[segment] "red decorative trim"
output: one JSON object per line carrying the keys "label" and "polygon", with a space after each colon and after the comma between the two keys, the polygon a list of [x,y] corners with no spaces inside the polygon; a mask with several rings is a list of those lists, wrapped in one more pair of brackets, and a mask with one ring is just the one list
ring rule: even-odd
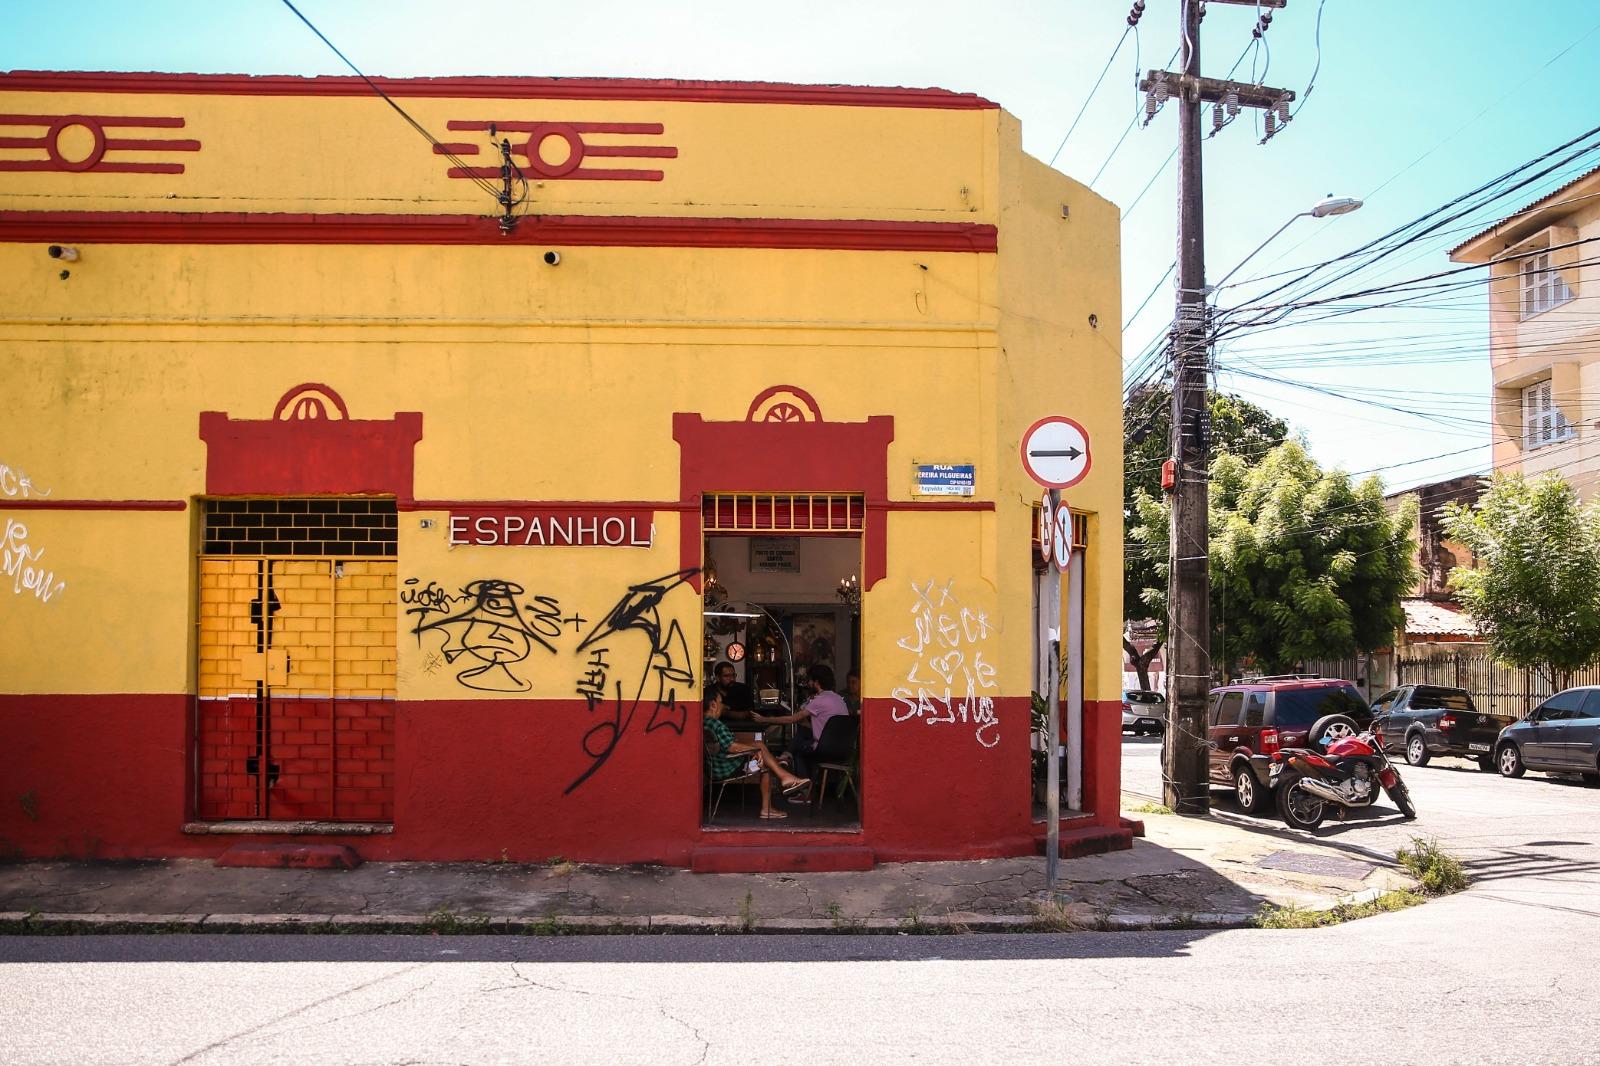
{"label": "red decorative trim", "polygon": [[[893,416],[870,416],[865,422],[763,421],[708,422],[698,413],[676,412],[673,416],[673,438],[679,445],[681,498],[696,505],[680,512],[680,567],[698,571],[703,564],[703,524],[700,504],[706,494],[724,491],[860,493],[867,505],[887,505],[888,449],[894,438]],[[862,587],[869,590],[887,574],[887,522],[869,517],[864,523]],[[792,385],[777,388],[799,393]],[[699,590],[698,575],[690,583]]]}
{"label": "red decorative trim", "polygon": [[[678,150],[673,146],[606,145],[589,144],[583,137],[583,133],[646,135],[661,135],[665,129],[661,123],[623,123],[544,121],[448,120],[447,128],[454,131],[485,131],[493,129],[497,135],[504,133],[528,133],[527,139],[509,150],[526,158],[528,169],[538,178],[546,180],[663,180],[665,174],[660,170],[594,168],[581,165],[587,156],[621,158],[677,158]],[[499,166],[487,167],[451,167],[446,174],[453,178],[499,178]],[[567,144],[567,156],[561,163],[553,164],[543,159],[540,149],[546,139],[558,138]],[[478,155],[478,146],[469,146],[468,154]]]}
{"label": "red decorative trim", "polygon": [[994,501],[968,500],[957,500],[953,501],[904,501],[868,502],[868,511],[880,510],[900,512],[909,511],[993,512],[996,508]]}
{"label": "red decorative trim", "polygon": [[304,383],[288,390],[275,406],[272,417],[276,420],[283,419],[292,400],[296,403],[294,415],[302,418],[306,417],[315,418],[328,417],[322,400],[331,401],[342,419],[350,418],[348,407],[339,394],[329,386],[319,383]]}
{"label": "red decorative trim", "polygon": [[32,498],[28,499],[0,499],[0,510],[17,509],[62,510],[156,511],[184,511],[189,504],[184,500],[101,500]]}
{"label": "red decorative trim", "polygon": [[[31,160],[0,160],[0,172],[39,171],[68,172],[86,172],[183,173],[182,163],[104,162],[107,151],[199,151],[202,143],[191,139],[180,140],[107,137],[107,128],[182,128],[186,121],[180,117],[139,117],[71,114],[65,115],[40,115],[0,114],[0,126],[48,127],[41,137],[0,137],[0,148],[42,148],[48,158]],[[61,153],[59,143],[62,133],[75,125],[89,130],[93,140],[89,154],[82,159],[69,160]]]}
{"label": "red decorative trim", "polygon": [[697,511],[699,503],[674,501],[557,501],[535,500],[449,500],[428,499],[424,500],[401,500],[398,505],[398,511],[428,511],[435,510],[544,508],[577,511],[612,511],[620,509],[630,509],[660,511]]}
{"label": "red decorative trim", "polygon": [[[574,78],[452,77],[444,78],[372,79],[391,97],[575,100],[660,100],[717,103],[797,104],[963,110],[993,110],[1000,105],[976,95],[935,88],[881,87],[726,81]],[[373,92],[363,80],[350,76],[315,76],[98,72],[14,71],[0,75],[0,91],[85,92],[289,96],[370,96]]]}
{"label": "red decorative trim", "polygon": [[[775,385],[764,390],[756,396],[747,410],[746,421],[751,422],[757,421],[757,414],[765,402],[780,394],[786,393],[790,394],[803,403],[811,415],[811,421],[819,422],[823,420],[819,406],[810,393],[795,386],[785,385]],[[780,418],[774,419],[770,410],[765,421],[787,421],[791,419]]]}
{"label": "red decorative trim", "polygon": [[[352,420],[343,399],[327,385],[306,383],[289,388],[276,404],[272,418],[265,420],[235,420],[220,412],[200,412],[199,436],[207,443],[206,493],[213,496],[352,494],[394,495],[398,501],[409,501],[413,495],[414,446],[423,436],[423,415],[417,412],[396,412],[392,420]],[[329,417],[328,401],[339,411],[339,417]]]}
{"label": "red decorative trim", "polygon": [[170,213],[166,212],[0,212],[0,242],[71,242],[112,244],[326,244],[459,245],[518,244],[576,247],[721,247],[952,252],[996,252],[997,228],[989,224],[867,220],[680,218],[629,216],[524,216],[509,235],[502,234],[496,218],[475,215]]}

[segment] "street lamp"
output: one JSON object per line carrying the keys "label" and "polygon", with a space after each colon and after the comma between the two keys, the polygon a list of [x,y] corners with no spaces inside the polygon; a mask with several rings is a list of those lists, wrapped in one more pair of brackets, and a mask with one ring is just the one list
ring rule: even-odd
{"label": "street lamp", "polygon": [[1292,216],[1281,226],[1221,279],[1216,283],[1207,287],[1207,294],[1216,292],[1248,262],[1300,217],[1326,218],[1347,214],[1362,208],[1364,202],[1358,198],[1329,196],[1321,200],[1308,210],[1300,212]]}

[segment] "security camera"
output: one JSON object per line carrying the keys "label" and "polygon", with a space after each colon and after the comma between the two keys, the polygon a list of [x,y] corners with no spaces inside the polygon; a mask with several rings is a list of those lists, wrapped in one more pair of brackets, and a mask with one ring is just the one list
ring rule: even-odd
{"label": "security camera", "polygon": [[53,245],[48,245],[47,252],[51,258],[67,262],[74,262],[78,260],[79,256],[78,250],[73,246]]}
{"label": "security camera", "polygon": [[559,252],[553,251],[546,251],[543,256],[543,260],[547,265],[554,266],[558,265],[561,261],[561,256]]}

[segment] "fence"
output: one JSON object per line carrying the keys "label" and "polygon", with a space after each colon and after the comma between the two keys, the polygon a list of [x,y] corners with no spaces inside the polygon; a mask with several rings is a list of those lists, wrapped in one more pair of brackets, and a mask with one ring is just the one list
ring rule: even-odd
{"label": "fence", "polygon": [[[1549,681],[1535,671],[1508,666],[1494,660],[1486,650],[1469,652],[1444,653],[1415,658],[1403,658],[1397,661],[1397,685],[1428,684],[1466,689],[1480,711],[1521,718],[1554,692]],[[1572,673],[1567,686],[1600,684],[1600,664]]]}
{"label": "fence", "polygon": [[1387,651],[1364,657],[1333,660],[1309,660],[1300,665],[1297,672],[1318,676],[1348,680],[1357,686],[1369,701],[1392,687],[1389,681],[1391,670],[1390,656]]}

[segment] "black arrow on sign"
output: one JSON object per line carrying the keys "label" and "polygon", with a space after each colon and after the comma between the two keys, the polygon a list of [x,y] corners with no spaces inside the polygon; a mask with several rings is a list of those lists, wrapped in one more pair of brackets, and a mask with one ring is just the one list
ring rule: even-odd
{"label": "black arrow on sign", "polygon": [[1028,453],[1033,457],[1066,457],[1074,460],[1084,454],[1074,447],[1063,450],[1032,450]]}

